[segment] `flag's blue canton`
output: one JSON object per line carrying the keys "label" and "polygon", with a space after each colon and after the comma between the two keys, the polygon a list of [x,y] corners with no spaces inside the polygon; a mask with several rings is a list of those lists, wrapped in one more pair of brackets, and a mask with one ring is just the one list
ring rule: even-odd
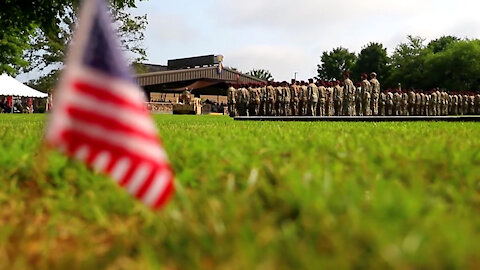
{"label": "flag's blue canton", "polygon": [[83,56],[83,61],[85,65],[98,70],[112,76],[117,77],[131,81],[133,81],[130,71],[125,62],[117,41],[116,36],[112,29],[111,25],[112,23],[108,14],[103,0],[97,0],[96,2],[97,6],[93,18],[90,34],[88,38]]}

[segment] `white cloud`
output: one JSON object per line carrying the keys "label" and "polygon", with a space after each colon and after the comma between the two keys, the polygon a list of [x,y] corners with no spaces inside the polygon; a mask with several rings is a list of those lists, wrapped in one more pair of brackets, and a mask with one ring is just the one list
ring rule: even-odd
{"label": "white cloud", "polygon": [[383,43],[390,53],[401,42],[405,42],[407,35],[422,36],[428,41],[443,35],[476,38],[480,37],[480,21],[477,17],[480,4],[473,0],[404,0],[400,1],[388,0],[365,0],[361,1],[347,0],[326,1],[322,0],[233,0],[214,0],[197,2],[179,1],[165,3],[150,0],[143,11],[148,13],[150,23],[148,27],[146,45],[152,62],[164,63],[170,58],[194,56],[205,53],[222,53],[225,57],[226,65],[236,67],[246,72],[254,68],[269,69],[277,80],[289,80],[296,71],[300,79],[306,79],[316,75],[316,66],[319,62],[321,53],[340,46],[345,47],[352,51],[359,52],[363,46],[372,41]]}
{"label": "white cloud", "polygon": [[187,19],[184,15],[178,14],[156,14],[153,16],[149,16],[149,23],[147,27],[148,34],[153,36],[155,39],[160,40],[164,43],[182,43],[199,37],[198,32],[193,25],[189,24]]}
{"label": "white cloud", "polygon": [[306,79],[312,75],[313,71],[309,70],[310,65],[306,64],[307,63],[311,64],[311,57],[300,48],[281,45],[254,45],[227,52],[225,60],[225,65],[235,67],[244,72],[248,72],[252,69],[269,69],[276,81],[289,80],[294,77],[294,72],[298,72],[298,78]]}

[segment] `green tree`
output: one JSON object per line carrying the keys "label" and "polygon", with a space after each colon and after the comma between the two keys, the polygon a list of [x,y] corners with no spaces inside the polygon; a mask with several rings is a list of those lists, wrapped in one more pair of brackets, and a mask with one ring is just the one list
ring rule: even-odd
{"label": "green tree", "polygon": [[269,81],[273,81],[274,79],[270,71],[263,69],[253,69],[247,73],[249,75],[257,78],[262,80]]}
{"label": "green tree", "polygon": [[49,93],[53,91],[53,88],[57,83],[60,76],[60,70],[56,69],[55,69],[50,72],[36,79],[28,81],[26,84],[34,88],[43,92],[47,92]]}
{"label": "green tree", "polygon": [[[78,0],[35,0],[19,2],[14,0],[5,0],[0,11],[0,73],[5,72],[15,75],[22,71],[28,71],[34,68],[42,69],[52,65],[57,65],[63,61],[65,50],[71,38],[73,29],[75,25],[78,8]],[[131,17],[126,10],[135,7],[135,0],[111,0],[111,10],[125,50],[132,52],[135,59],[145,59],[145,51],[140,45],[143,38],[143,31],[146,25],[146,16]]]}
{"label": "green tree", "polygon": [[424,62],[426,58],[431,51],[425,50],[424,39],[420,37],[415,37],[408,35],[406,43],[402,43],[397,46],[391,58],[391,64],[392,70],[389,77],[385,83],[387,87],[396,87],[398,83],[401,83],[402,88],[423,88],[427,84],[428,78],[425,78]]}
{"label": "green tree", "polygon": [[5,72],[5,73],[13,75],[18,74],[18,71],[29,66],[29,62],[22,57],[24,53],[29,47],[28,43],[31,29],[23,30],[11,27],[0,32],[0,74]]}
{"label": "green tree", "polygon": [[389,76],[389,65],[388,67],[389,60],[386,49],[382,44],[378,43],[370,43],[362,49],[358,56],[358,58],[353,69],[353,75],[355,79],[359,79],[362,73],[367,73],[373,72],[377,73],[377,78],[382,81]]}
{"label": "green tree", "polygon": [[425,67],[428,79],[428,83],[427,87],[431,88],[436,87],[445,88],[449,90],[463,90],[478,91],[480,88],[480,79],[478,75],[480,68],[480,40],[466,41],[468,40],[454,42],[444,50],[428,56],[425,61]]}
{"label": "green tree", "polygon": [[355,54],[350,52],[345,48],[339,47],[334,49],[330,52],[323,52],[321,59],[321,64],[317,65],[318,78],[324,80],[341,79],[345,71],[351,71],[354,66],[355,62],[357,58]]}
{"label": "green tree", "polygon": [[445,51],[449,45],[457,42],[461,40],[460,39],[454,36],[443,36],[439,38],[431,41],[429,43],[427,46],[428,49],[432,50],[433,53],[437,53]]}

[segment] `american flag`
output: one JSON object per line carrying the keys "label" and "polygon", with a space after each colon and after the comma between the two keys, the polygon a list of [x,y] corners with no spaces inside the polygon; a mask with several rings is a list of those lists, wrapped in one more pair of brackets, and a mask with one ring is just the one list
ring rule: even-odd
{"label": "american flag", "polygon": [[173,192],[173,174],[166,155],[162,147],[154,124],[144,105],[145,95],[135,82],[123,57],[119,42],[114,33],[111,19],[107,11],[105,0],[85,0],[79,18],[79,25],[75,33],[63,73],[56,90],[55,105],[52,111],[46,133],[46,141],[74,158],[84,162],[96,170],[107,174],[131,194],[152,208],[156,209],[163,206]]}

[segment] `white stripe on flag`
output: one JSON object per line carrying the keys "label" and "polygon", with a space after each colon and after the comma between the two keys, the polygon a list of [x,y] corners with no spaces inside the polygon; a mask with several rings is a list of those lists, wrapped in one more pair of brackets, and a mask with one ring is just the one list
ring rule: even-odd
{"label": "white stripe on flag", "polygon": [[81,145],[76,151],[74,155],[75,158],[81,161],[85,161],[88,157],[89,151],[89,147],[86,145]]}
{"label": "white stripe on flag", "polygon": [[132,194],[135,195],[145,181],[152,169],[148,164],[144,163],[141,163],[137,168],[135,172],[129,182],[127,186],[127,190]]}
{"label": "white stripe on flag", "polygon": [[130,161],[128,158],[124,157],[117,161],[111,173],[111,175],[115,182],[120,182],[124,177],[130,167]]}
{"label": "white stripe on flag", "polygon": [[111,158],[110,156],[111,156],[109,152],[105,151],[100,152],[94,160],[92,165],[94,169],[100,172],[103,172],[108,164]]}
{"label": "white stripe on flag", "polygon": [[143,195],[142,201],[146,204],[150,206],[152,206],[163,192],[167,184],[170,177],[170,172],[167,170],[163,170],[160,172],[161,173],[156,175],[146,194]]}

